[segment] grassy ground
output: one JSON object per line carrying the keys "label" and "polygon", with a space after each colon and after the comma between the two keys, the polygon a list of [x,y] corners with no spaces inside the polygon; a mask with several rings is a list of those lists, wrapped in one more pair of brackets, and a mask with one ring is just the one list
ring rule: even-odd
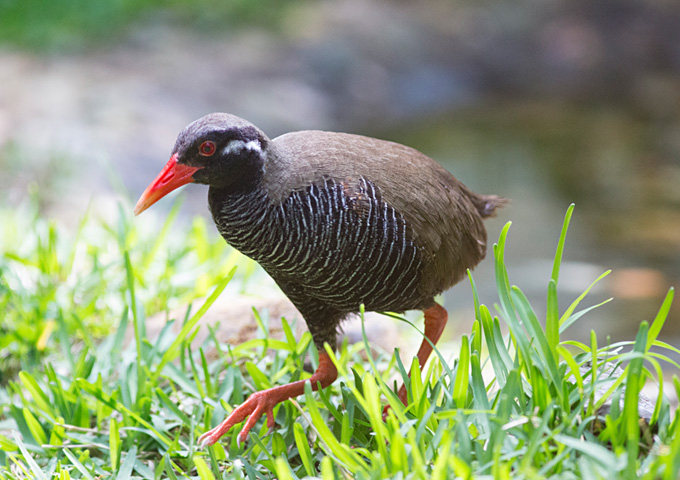
{"label": "grassy ground", "polygon": [[[646,422],[638,417],[638,394],[645,383],[658,382],[663,369],[674,371],[679,367],[666,356],[678,350],[657,340],[673,298],[671,289],[652,324],[642,323],[636,338],[616,345],[600,345],[594,332],[588,345],[561,339],[568,326],[598,313],[582,294],[563,311],[558,311],[557,282],[571,208],[567,214],[547,292],[547,313],[540,319],[518,287],[511,286],[503,261],[508,224],[493,249],[498,286],[497,316],[475,296],[476,321],[455,358],[436,356],[421,373],[416,364],[404,365],[390,353],[372,354],[366,341],[331,352],[341,376],[330,388],[283,403],[274,409],[278,428],[271,434],[261,420],[244,446],[236,443],[237,428],[218,444],[203,451],[196,449],[195,439],[254,391],[310,376],[302,369],[310,357],[314,368],[317,355],[308,333],[296,339],[284,320],[284,339],[270,338],[266,314],[259,317],[259,335],[240,345],[219,345],[212,332],[201,349],[189,347],[203,314],[229,282],[243,288],[258,288],[247,283],[252,264],[211,235],[201,219],[180,235],[173,223],[176,207],[158,235],[159,226],[131,223],[130,215],[122,207],[117,220],[109,223],[86,217],[75,236],[40,218],[32,207],[1,211],[3,230],[0,239],[0,308],[4,315],[0,330],[0,478],[202,478],[546,478],[678,478],[680,471],[680,420],[659,387]],[[146,316],[192,303],[182,318],[172,318],[157,338],[148,338],[143,325]],[[409,406],[400,405],[389,382],[395,372],[408,381]],[[384,403],[393,405],[386,422],[381,419]],[[170,331],[173,322],[181,325],[180,334]],[[680,381],[673,377],[673,387],[680,392]]]}

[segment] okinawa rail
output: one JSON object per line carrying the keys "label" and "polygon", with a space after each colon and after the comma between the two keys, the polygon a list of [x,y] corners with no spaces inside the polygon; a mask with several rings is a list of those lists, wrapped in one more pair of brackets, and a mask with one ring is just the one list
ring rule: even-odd
{"label": "okinawa rail", "polygon": [[[199,437],[200,446],[212,445],[234,425],[246,421],[237,439],[243,442],[259,418],[266,413],[268,427],[274,428],[273,406],[303,393],[308,380],[314,390],[327,387],[337,378],[337,371],[324,347],[325,342],[335,349],[339,323],[363,304],[366,311],[393,312],[423,310],[425,337],[416,356],[422,368],[447,322],[447,312],[433,298],[459,281],[486,256],[486,231],[482,221],[507,201],[495,195],[480,195],[469,190],[449,172],[424,154],[404,145],[358,135],[320,131],[302,131],[285,134],[272,140],[251,123],[231,114],[213,113],[194,121],[179,134],[169,161],[141,196],[135,208],[136,216],[174,189],[191,182],[209,185],[209,209],[219,232],[228,243],[260,264],[289,298],[305,320],[319,353],[319,366],[310,378],[254,393],[216,427]],[[406,389],[402,386],[398,397],[406,404]]]}

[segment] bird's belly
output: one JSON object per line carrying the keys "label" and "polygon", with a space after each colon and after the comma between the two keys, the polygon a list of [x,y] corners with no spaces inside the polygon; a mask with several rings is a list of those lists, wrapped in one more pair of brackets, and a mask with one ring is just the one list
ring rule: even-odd
{"label": "bird's belly", "polygon": [[357,311],[362,303],[368,311],[401,311],[418,308],[429,299],[421,299],[417,288],[422,268],[422,253],[416,245],[405,237],[405,229],[399,228],[399,224],[389,225],[378,222],[374,225],[357,218],[345,218],[307,229],[298,240],[278,249],[286,255],[270,251],[253,257],[278,281],[286,293],[285,285],[292,284],[305,295],[341,311],[350,312]]}
{"label": "bird's belly", "polygon": [[370,182],[363,179],[353,194],[348,194],[346,185],[328,180],[322,185],[312,185],[305,191],[295,191],[281,204],[269,203],[267,207],[258,211],[246,208],[247,202],[224,208],[215,218],[219,231],[230,244],[259,263],[277,282],[288,296],[327,306],[342,312],[356,312],[363,303],[367,310],[383,310],[400,311],[419,308],[431,301],[431,295],[425,299],[418,289],[424,261],[422,249],[414,241],[404,218],[381,199],[379,192]]}

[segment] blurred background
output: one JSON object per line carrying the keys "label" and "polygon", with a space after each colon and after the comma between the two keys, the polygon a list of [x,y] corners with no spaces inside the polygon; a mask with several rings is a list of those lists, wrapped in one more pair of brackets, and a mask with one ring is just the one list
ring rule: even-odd
{"label": "blurred background", "polygon": [[[577,205],[568,238],[559,289],[561,311],[607,268],[614,271],[594,289],[587,305],[615,297],[567,333],[570,338],[587,341],[589,329],[596,329],[600,343],[633,338],[640,320],[652,320],[670,286],[680,286],[680,3],[675,0],[493,0],[473,1],[337,0],[206,0],[199,2],[147,0],[0,0],[0,202],[11,207],[25,202],[31,192],[37,197],[44,215],[74,227],[90,205],[106,219],[121,200],[130,207],[167,160],[178,132],[188,123],[209,112],[226,111],[245,117],[272,136],[299,129],[324,129],[358,133],[396,141],[417,148],[444,165],[473,190],[510,197],[513,203],[488,224],[491,245],[506,222],[512,221],[506,255],[511,282],[522,287],[542,317],[548,280],[564,214],[572,202]],[[474,308],[467,281],[445,295],[451,314],[450,339],[468,332]],[[208,214],[205,187],[183,188],[182,218]],[[484,304],[497,302],[491,258],[473,272]],[[676,301],[662,336],[667,342],[680,346],[680,301]],[[165,200],[143,215],[163,217],[173,203]]]}

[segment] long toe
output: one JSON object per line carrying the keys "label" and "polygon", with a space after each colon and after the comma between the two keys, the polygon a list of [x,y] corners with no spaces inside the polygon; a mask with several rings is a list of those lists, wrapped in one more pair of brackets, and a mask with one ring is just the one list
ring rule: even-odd
{"label": "long toe", "polygon": [[[268,413],[271,419],[273,419],[273,406],[280,401],[272,389],[267,391],[256,392],[249,397],[246,401],[238,407],[219,425],[199,437],[198,442],[201,447],[213,445],[215,443],[235,425],[247,420],[237,439],[240,445],[247,439],[248,434],[263,414]],[[268,425],[274,421],[269,419]]]}
{"label": "long toe", "polygon": [[198,441],[198,445],[201,449],[214,444],[226,433],[229,427],[223,429],[224,421],[223,423],[203,434],[199,437]]}
{"label": "long toe", "polygon": [[251,396],[248,400],[233,411],[224,421],[214,428],[205,433],[199,437],[198,442],[200,447],[210,446],[214,444],[235,425],[243,421],[248,418],[254,424],[261,415],[262,414],[257,415],[257,403],[252,401],[253,397]]}
{"label": "long toe", "polygon": [[246,441],[248,435],[250,431],[255,425],[258,419],[265,413],[266,409],[264,404],[260,400],[257,407],[254,411],[250,416],[239,434],[238,439],[240,444]]}
{"label": "long toe", "polygon": [[241,443],[247,439],[248,434],[262,415],[267,414],[267,426],[271,431],[275,424],[273,409],[277,404],[287,399],[303,394],[305,383],[310,382],[314,391],[320,383],[323,387],[330,385],[337,378],[337,371],[326,352],[319,355],[319,366],[310,379],[297,381],[286,385],[277,386],[270,389],[253,393],[246,401],[232,412],[220,425],[205,433],[199,439],[199,446],[205,446],[212,445],[218,441],[221,436],[228,432],[231,427],[247,419],[246,423],[239,434],[237,440]]}

